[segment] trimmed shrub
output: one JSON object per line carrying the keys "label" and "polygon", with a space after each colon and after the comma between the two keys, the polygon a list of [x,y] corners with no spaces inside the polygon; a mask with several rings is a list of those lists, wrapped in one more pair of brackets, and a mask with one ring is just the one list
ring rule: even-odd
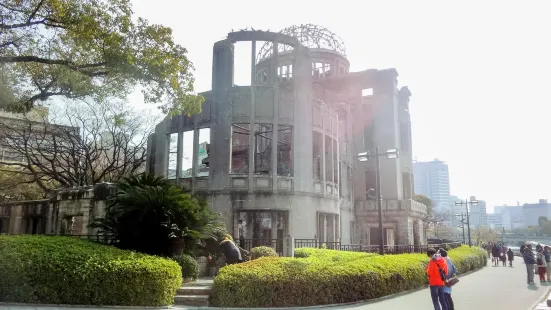
{"label": "trimmed shrub", "polygon": [[178,264],[181,268],[183,278],[190,278],[194,280],[196,280],[199,276],[200,270],[199,265],[196,259],[195,259],[191,256],[187,254],[181,254],[174,257],[173,258]]}
{"label": "trimmed shrub", "polygon": [[308,257],[325,259],[335,261],[346,261],[379,255],[375,253],[355,252],[349,251],[327,250],[315,248],[300,248],[295,250],[295,258],[308,258]]}
{"label": "trimmed shrub", "polygon": [[175,294],[182,282],[181,267],[173,260],[119,249],[71,237],[59,237],[24,235],[17,236],[0,236],[0,297],[0,301],[6,302],[53,304],[145,306],[158,306],[171,305]]}
{"label": "trimmed shrub", "polygon": [[270,247],[264,246],[254,247],[250,252],[251,258],[253,260],[257,259],[261,257],[276,257],[278,256],[274,249]]}
{"label": "trimmed shrub", "polygon": [[[211,303],[215,306],[226,307],[278,307],[309,306],[353,302],[377,298],[421,287],[427,284],[425,269],[429,259],[425,254],[380,255],[364,253],[355,253],[316,249],[299,249],[299,253],[309,253],[308,258],[279,258],[265,257],[247,263],[228,266],[221,269],[214,281]],[[471,248],[463,247],[449,251],[449,255],[461,272],[483,267],[486,263],[486,252],[479,248]]]}

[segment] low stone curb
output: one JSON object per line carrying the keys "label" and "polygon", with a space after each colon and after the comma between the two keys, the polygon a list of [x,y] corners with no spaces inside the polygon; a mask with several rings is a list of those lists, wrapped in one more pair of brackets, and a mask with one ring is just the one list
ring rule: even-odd
{"label": "low stone curb", "polygon": [[547,304],[547,300],[548,300],[551,289],[546,289],[544,293],[534,304],[534,305],[527,309],[528,310],[534,310],[547,309],[551,309]]}
{"label": "low stone curb", "polygon": [[[366,305],[379,302],[386,300],[395,298],[399,297],[422,290],[428,287],[428,285],[419,288],[406,291],[369,300],[352,302],[348,303],[335,304],[323,305],[312,306],[298,307],[287,307],[265,308],[245,308],[223,307],[173,307],[170,309],[203,310],[216,310],[214,309],[223,310],[236,310],[240,309],[253,310],[263,310],[267,309],[276,310],[303,309],[318,309],[327,308],[346,307],[356,305]],[[480,270],[487,266],[487,265],[482,268],[466,272],[457,276],[459,278],[470,274]],[[528,310],[533,310],[533,307]]]}
{"label": "low stone curb", "polygon": [[157,307],[153,306],[103,306],[99,305],[95,306],[89,305],[78,305],[56,304],[38,304],[20,303],[0,302],[0,307],[28,307],[38,309],[44,308],[45,309],[73,308],[88,309],[171,309],[173,306],[161,306]]}

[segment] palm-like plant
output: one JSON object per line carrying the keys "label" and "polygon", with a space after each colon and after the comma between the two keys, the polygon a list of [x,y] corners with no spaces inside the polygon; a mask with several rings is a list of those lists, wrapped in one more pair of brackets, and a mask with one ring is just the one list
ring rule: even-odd
{"label": "palm-like plant", "polygon": [[105,216],[94,220],[90,227],[98,229],[98,233],[109,236],[111,243],[123,249],[131,249],[141,252],[157,255],[171,256],[184,250],[184,244],[188,249],[193,249],[199,240],[213,237],[215,231],[221,227],[216,214],[209,210],[205,202],[200,201],[184,190],[169,183],[166,179],[145,174],[125,177],[117,185],[117,191],[108,198]]}

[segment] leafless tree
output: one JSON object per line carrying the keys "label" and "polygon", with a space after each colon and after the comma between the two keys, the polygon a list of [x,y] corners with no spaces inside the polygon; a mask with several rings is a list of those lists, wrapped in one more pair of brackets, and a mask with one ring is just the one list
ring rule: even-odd
{"label": "leafless tree", "polygon": [[147,113],[136,111],[123,102],[113,102],[103,103],[79,101],[68,105],[53,106],[48,116],[44,114],[40,119],[31,118],[27,115],[19,119],[4,119],[0,121],[0,144],[12,157],[1,156],[0,165],[9,169],[17,168],[23,174],[30,178],[42,189],[47,192],[54,187],[67,187],[91,185],[101,182],[114,182],[122,176],[141,171],[145,166],[147,138],[152,131],[156,120]]}

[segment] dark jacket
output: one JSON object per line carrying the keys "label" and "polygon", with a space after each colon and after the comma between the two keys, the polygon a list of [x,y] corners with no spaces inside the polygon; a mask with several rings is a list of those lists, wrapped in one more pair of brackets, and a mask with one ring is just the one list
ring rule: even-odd
{"label": "dark jacket", "polygon": [[524,263],[527,264],[534,264],[536,263],[533,251],[529,248],[527,246],[524,250],[523,255]]}
{"label": "dark jacket", "polygon": [[551,254],[548,250],[544,250],[543,253],[543,254],[545,258],[546,263],[547,263],[551,262]]}
{"label": "dark jacket", "polygon": [[514,253],[510,248],[507,253],[508,259],[509,260],[514,260]]}
{"label": "dark jacket", "polygon": [[228,240],[223,240],[220,245],[221,251],[224,255],[226,258],[226,262],[229,264],[233,264],[237,263],[242,262],[242,258],[241,253],[238,247],[232,241]]}

